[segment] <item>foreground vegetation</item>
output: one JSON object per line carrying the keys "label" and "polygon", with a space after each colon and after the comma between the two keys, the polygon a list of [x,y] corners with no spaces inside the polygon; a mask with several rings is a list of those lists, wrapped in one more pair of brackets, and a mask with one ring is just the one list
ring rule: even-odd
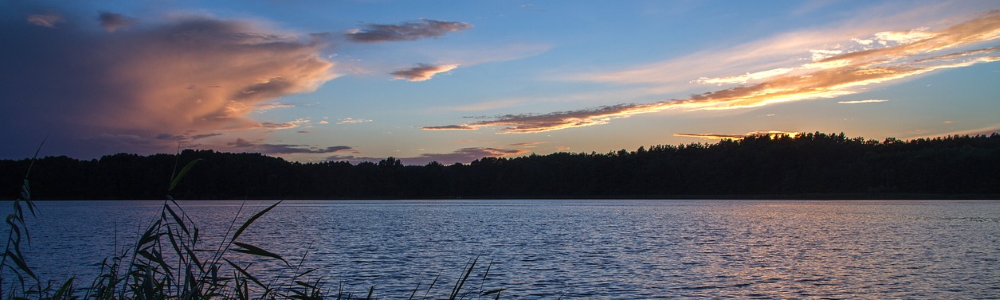
{"label": "foreground vegetation", "polygon": [[[213,299],[376,299],[374,285],[365,293],[357,295],[345,292],[341,285],[336,291],[326,290],[322,278],[310,277],[317,269],[303,269],[302,262],[289,261],[279,254],[248,243],[241,242],[240,237],[252,224],[277,206],[279,202],[253,214],[241,223],[237,223],[240,213],[235,216],[221,243],[214,245],[201,242],[199,229],[194,222],[168,193],[159,215],[133,244],[99,262],[100,274],[90,280],[73,277],[62,281],[45,280],[42,274],[36,273],[23,252],[31,242],[27,219],[35,216],[36,207],[33,202],[29,177],[31,169],[30,165],[20,187],[19,198],[13,202],[13,211],[7,216],[8,236],[5,250],[0,261],[0,296],[4,299]],[[427,287],[416,285],[408,299],[424,299],[429,296],[448,299],[487,298],[499,299],[502,289],[485,290],[485,284],[492,262],[481,276],[472,277],[478,258],[468,264],[448,294],[431,294],[436,284],[437,278]],[[252,264],[266,260],[277,262],[284,267],[280,273],[254,274]],[[194,160],[170,178],[167,193],[171,192],[199,160]],[[480,280],[477,288],[470,280]]]}
{"label": "foreground vegetation", "polygon": [[[178,155],[182,161],[202,159],[198,171],[188,175],[200,184],[178,188],[174,194],[185,199],[382,199],[407,198],[652,198],[715,197],[884,198],[941,197],[994,198],[1000,196],[1000,135],[956,136],[905,141],[893,139],[878,141],[847,137],[843,134],[804,133],[798,136],[753,136],[740,140],[724,140],[714,144],[662,145],[605,153],[559,153],[510,158],[484,157],[469,164],[406,166],[392,157],[378,162],[353,164],[346,162],[298,163],[254,153],[224,153],[207,150],[185,150]],[[39,170],[34,188],[38,199],[162,199],[163,176],[178,156],[170,154],[143,156],[132,154],[115,154],[92,160],[81,160],[65,157],[46,157],[37,162],[35,168]],[[3,197],[12,200],[18,179],[15,174],[24,174],[30,160],[4,160],[0,162]]]}

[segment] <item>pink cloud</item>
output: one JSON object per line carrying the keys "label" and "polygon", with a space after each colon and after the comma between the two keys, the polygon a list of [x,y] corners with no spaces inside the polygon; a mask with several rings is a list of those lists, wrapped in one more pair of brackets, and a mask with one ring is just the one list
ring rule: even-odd
{"label": "pink cloud", "polygon": [[39,14],[32,14],[27,17],[27,22],[34,25],[51,28],[56,28],[56,24],[64,21],[63,17],[59,15],[49,14],[51,15]]}
{"label": "pink cloud", "polygon": [[[12,28],[0,28],[0,38],[7,40],[17,37],[19,43],[11,43],[4,52],[18,58],[0,73],[5,80],[0,85],[14,101],[0,102],[4,111],[17,112],[7,123],[45,133],[54,132],[64,135],[63,140],[76,139],[96,141],[100,137],[130,137],[122,142],[144,140],[144,148],[136,151],[146,152],[158,145],[170,150],[177,137],[207,137],[214,133],[265,128],[295,128],[301,123],[261,123],[248,117],[252,111],[284,106],[273,102],[286,95],[311,92],[335,76],[333,63],[324,59],[320,51],[323,45],[305,35],[279,31],[248,21],[189,15],[123,31],[119,29],[136,24],[134,19],[111,13],[100,13],[99,22],[110,33],[96,34],[72,23],[27,37],[16,35],[19,30]],[[78,150],[92,153],[133,151],[127,147],[111,149],[96,142]],[[32,24],[42,26],[51,25],[61,20],[33,15]]]}

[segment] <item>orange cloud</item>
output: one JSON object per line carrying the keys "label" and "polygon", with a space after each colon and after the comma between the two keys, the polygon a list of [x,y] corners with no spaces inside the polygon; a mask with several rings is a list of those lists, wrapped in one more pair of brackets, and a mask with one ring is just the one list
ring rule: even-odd
{"label": "orange cloud", "polygon": [[646,104],[621,104],[588,109],[540,114],[515,114],[499,116],[488,120],[455,125],[433,126],[424,127],[425,130],[473,130],[483,127],[500,126],[500,133],[533,133],[587,126],[606,124],[611,120],[639,114],[657,112],[672,109],[695,110],[735,109],[761,106],[785,102],[837,97],[857,93],[859,87],[887,82],[930,72],[938,69],[955,68],[1000,60],[1000,47],[973,49],[938,55],[933,55],[941,50],[975,46],[980,43],[1000,38],[1000,11],[991,11],[971,20],[936,31],[922,31],[918,34],[898,35],[883,34],[881,39],[901,43],[894,46],[838,54],[803,65],[792,70],[780,69],[720,79],[719,83],[758,79],[765,79],[759,83],[698,94],[685,99],[676,99]]}

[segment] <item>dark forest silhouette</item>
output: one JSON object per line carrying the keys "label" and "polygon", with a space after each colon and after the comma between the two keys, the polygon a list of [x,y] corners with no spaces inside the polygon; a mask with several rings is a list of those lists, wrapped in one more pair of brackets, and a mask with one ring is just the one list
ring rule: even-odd
{"label": "dark forest silhouette", "polygon": [[[338,199],[473,198],[843,198],[869,199],[888,198],[997,198],[1000,193],[1000,135],[954,136],[903,141],[892,138],[880,141],[816,132],[796,136],[752,136],[739,140],[723,140],[714,144],[661,145],[606,153],[558,153],[509,158],[481,158],[469,164],[444,165],[434,162],[421,166],[406,166],[392,156],[382,161],[353,164],[346,162],[299,163],[254,153],[226,153],[209,150],[184,150],[179,155],[163,154],[144,156],[133,154],[115,154],[92,160],[80,160],[63,156],[41,158],[35,162],[31,189],[36,199],[163,199],[168,181],[176,163],[203,159],[186,177],[187,183],[172,192],[177,199]],[[15,199],[30,160],[0,160],[0,198]]]}

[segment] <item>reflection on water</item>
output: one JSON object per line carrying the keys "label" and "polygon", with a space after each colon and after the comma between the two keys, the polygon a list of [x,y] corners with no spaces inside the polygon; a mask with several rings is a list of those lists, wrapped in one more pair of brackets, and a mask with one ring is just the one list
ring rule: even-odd
{"label": "reflection on water", "polygon": [[[407,298],[418,283],[425,286],[439,274],[442,282],[452,282],[469,260],[480,255],[483,262],[493,261],[488,285],[507,287],[501,298],[626,299],[668,297],[811,298],[1000,298],[1000,201],[718,201],[526,200],[450,201],[292,201],[283,203],[243,235],[251,242],[292,258],[306,255],[306,267],[318,267],[331,287],[343,282],[348,291],[360,292],[375,284],[384,298]],[[117,248],[125,247],[159,212],[160,202],[39,202],[42,213],[32,224],[33,244],[27,255],[37,270],[51,278],[96,274],[95,265],[116,248],[111,236],[119,236]],[[181,202],[211,242],[222,236],[241,203],[240,202]],[[255,207],[271,203],[249,202]]]}

